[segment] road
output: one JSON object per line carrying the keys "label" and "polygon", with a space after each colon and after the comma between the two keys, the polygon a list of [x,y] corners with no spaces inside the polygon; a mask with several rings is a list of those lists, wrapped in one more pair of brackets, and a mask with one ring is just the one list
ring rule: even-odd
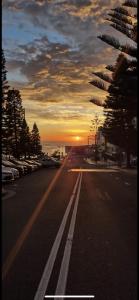
{"label": "road", "polygon": [[[3,261],[2,300],[33,300],[50,299],[49,295],[64,295],[89,296],[85,299],[108,300],[137,300],[137,203],[136,176],[119,170],[98,168],[89,165],[80,157],[75,157],[71,155],[64,163],[60,169],[41,169],[7,186],[9,192],[8,197],[4,196],[2,200],[2,231]],[[56,299],[64,299],[63,296]]]}

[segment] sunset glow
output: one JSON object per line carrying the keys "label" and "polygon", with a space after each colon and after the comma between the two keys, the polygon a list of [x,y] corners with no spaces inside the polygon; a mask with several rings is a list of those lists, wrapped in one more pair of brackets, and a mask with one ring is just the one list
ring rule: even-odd
{"label": "sunset glow", "polygon": [[[106,64],[112,64],[115,59],[115,53],[111,46],[104,45],[97,37],[104,27],[102,21],[110,6],[109,0],[104,6],[91,0],[87,1],[61,1],[59,6],[59,0],[51,1],[30,1],[8,0],[3,2],[3,48],[5,53],[7,72],[7,78],[10,86],[19,89],[21,94],[26,113],[26,119],[31,130],[34,120],[38,126],[42,142],[46,142],[73,143],[86,143],[89,130],[90,123],[96,113],[103,118],[103,109],[88,102],[93,97],[99,97],[103,101],[106,96],[106,92],[100,90],[89,84],[89,80],[93,79],[92,71],[104,71]],[[112,5],[116,6],[120,1],[114,0]],[[109,33],[112,29],[109,26]]]}
{"label": "sunset glow", "polygon": [[77,136],[75,138],[76,142],[77,141],[81,140],[81,137]]}

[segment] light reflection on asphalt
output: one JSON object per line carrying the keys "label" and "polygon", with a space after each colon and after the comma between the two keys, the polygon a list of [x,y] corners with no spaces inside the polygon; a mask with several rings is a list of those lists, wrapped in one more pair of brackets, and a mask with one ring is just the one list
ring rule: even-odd
{"label": "light reflection on asphalt", "polygon": [[79,168],[81,169],[69,169],[68,172],[117,172],[117,170],[112,169],[114,170],[110,169],[83,169]]}

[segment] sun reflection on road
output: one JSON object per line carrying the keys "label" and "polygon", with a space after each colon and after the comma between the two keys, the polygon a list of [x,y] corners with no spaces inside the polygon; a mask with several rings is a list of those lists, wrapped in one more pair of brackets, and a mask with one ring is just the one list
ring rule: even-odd
{"label": "sun reflection on road", "polygon": [[117,172],[117,170],[116,170],[112,169],[114,170],[110,169],[69,169],[68,172]]}

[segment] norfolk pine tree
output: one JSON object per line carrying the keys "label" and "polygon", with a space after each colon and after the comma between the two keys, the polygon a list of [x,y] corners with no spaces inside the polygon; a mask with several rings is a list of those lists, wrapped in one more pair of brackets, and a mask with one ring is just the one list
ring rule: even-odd
{"label": "norfolk pine tree", "polygon": [[21,125],[20,138],[19,144],[20,152],[21,157],[22,156],[24,156],[24,158],[30,157],[31,151],[31,136],[29,130],[29,126],[28,126],[25,118],[24,117]]}
{"label": "norfolk pine tree", "polygon": [[33,155],[40,155],[42,152],[42,147],[40,141],[40,137],[38,128],[35,122],[33,125],[33,128],[31,132],[31,151]]}
{"label": "norfolk pine tree", "polygon": [[9,86],[8,84],[7,77],[6,62],[4,54],[4,53],[3,49],[1,53],[2,65],[2,92],[1,97],[2,95],[1,104],[1,111],[2,129],[1,133],[2,133],[2,150],[5,154],[9,154],[7,152],[8,149],[7,148],[7,130],[8,130],[6,122],[6,111],[7,95]]}
{"label": "norfolk pine tree", "polygon": [[10,153],[16,157],[17,158],[21,157],[20,156],[20,138],[22,122],[23,122],[24,114],[22,105],[22,101],[21,96],[19,90],[11,89],[8,92],[8,99],[6,107],[7,121],[8,132],[7,136],[9,148]]}
{"label": "norfolk pine tree", "polygon": [[[103,127],[103,131],[106,137],[113,143],[117,145],[125,150],[127,154],[127,166],[130,166],[130,153],[136,153],[136,129],[133,123],[133,119],[136,117],[137,99],[137,69],[136,50],[136,46],[125,45],[120,45],[120,42],[114,38],[107,35],[99,36],[100,39],[111,45],[117,49],[119,49],[123,52],[130,54],[133,60],[127,58],[123,55],[119,55],[115,66],[106,66],[106,70],[107,69],[112,72],[112,76],[109,76],[100,72],[93,72],[93,74],[97,76],[102,80],[110,84],[109,87],[101,81],[95,80],[89,82],[100,89],[107,91],[109,95],[103,105],[98,99],[92,99],[91,102],[97,105],[104,107],[104,113],[106,116],[105,122]],[[124,7],[119,7],[114,9],[112,13],[109,14],[112,27],[126,35],[129,38],[136,44],[136,15],[131,15]],[[136,7],[135,1],[127,1],[124,5],[129,6]],[[132,18],[135,18],[133,23]]]}

